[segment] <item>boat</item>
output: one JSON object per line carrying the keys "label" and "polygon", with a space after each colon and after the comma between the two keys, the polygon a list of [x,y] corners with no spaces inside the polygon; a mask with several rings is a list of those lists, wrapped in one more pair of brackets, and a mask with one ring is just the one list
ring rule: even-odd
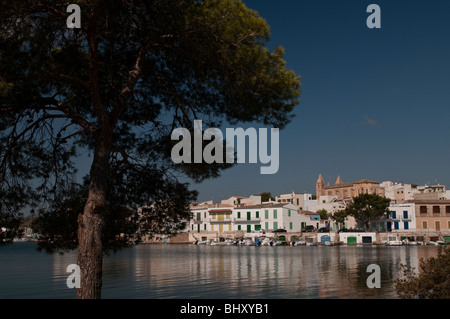
{"label": "boat", "polygon": [[416,241],[411,241],[407,239],[406,239],[401,242],[405,245],[408,245],[415,246],[420,244]]}
{"label": "boat", "polygon": [[387,236],[385,243],[386,246],[402,246],[403,244],[403,242],[399,240],[398,240],[397,236]]}
{"label": "boat", "polygon": [[237,244],[237,241],[233,239],[226,239],[225,242],[227,246],[232,246]]}
{"label": "boat", "polygon": [[326,246],[334,246],[334,243],[330,241],[327,241],[323,244]]}
{"label": "boat", "polygon": [[318,242],[308,242],[307,241],[306,246],[318,246]]}
{"label": "boat", "polygon": [[198,241],[198,240],[196,241],[192,244],[197,245],[206,245],[210,242],[206,240]]}
{"label": "boat", "polygon": [[430,241],[426,244],[428,245],[432,245],[437,246],[442,245],[446,245],[446,242],[444,241]]}
{"label": "boat", "polygon": [[292,246],[304,246],[306,245],[306,241],[302,240],[297,240],[292,242]]}

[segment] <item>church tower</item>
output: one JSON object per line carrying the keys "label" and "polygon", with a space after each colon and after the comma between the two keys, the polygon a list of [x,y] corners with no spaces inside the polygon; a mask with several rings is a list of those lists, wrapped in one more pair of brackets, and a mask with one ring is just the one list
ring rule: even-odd
{"label": "church tower", "polygon": [[319,174],[318,181],[317,179],[316,186],[316,197],[319,198],[319,196],[325,195],[323,193],[323,189],[325,185],[325,183],[322,174]]}

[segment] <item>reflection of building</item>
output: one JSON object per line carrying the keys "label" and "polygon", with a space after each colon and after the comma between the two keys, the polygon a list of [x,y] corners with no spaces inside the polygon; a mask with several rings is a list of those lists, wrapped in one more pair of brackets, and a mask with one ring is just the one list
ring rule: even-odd
{"label": "reflection of building", "polygon": [[316,194],[317,198],[325,195],[332,196],[336,196],[338,200],[349,199],[364,193],[369,194],[377,194],[384,197],[384,188],[380,187],[380,183],[366,179],[361,180],[356,182],[344,183],[339,175],[334,185],[325,185],[325,182],[321,174],[320,174],[318,179],[316,183]]}

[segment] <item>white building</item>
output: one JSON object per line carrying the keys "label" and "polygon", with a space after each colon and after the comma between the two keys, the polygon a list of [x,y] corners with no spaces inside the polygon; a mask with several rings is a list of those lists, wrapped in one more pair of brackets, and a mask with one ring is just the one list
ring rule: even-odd
{"label": "white building", "polygon": [[400,204],[391,204],[389,208],[390,212],[386,220],[386,230],[395,232],[396,231],[415,231],[416,229],[415,207],[415,203],[404,203]]}
{"label": "white building", "polygon": [[276,196],[275,200],[276,202],[285,204],[286,203],[290,203],[296,205],[298,210],[310,210],[313,206],[317,205],[317,200],[312,199],[312,194],[306,193],[299,193],[291,192],[293,193],[283,194],[279,195],[281,196]]}
{"label": "white building", "polygon": [[261,204],[261,196],[259,195],[252,195],[248,197],[240,196],[233,196],[227,199],[221,201],[221,204],[225,205],[238,206],[243,206],[256,205]]}
{"label": "white building", "polygon": [[289,232],[299,232],[301,228],[301,218],[298,212],[296,205],[289,203],[272,203],[268,204],[265,204],[249,206],[239,207],[233,209],[232,230],[239,231],[251,232],[255,230],[263,230],[272,231],[280,229],[283,229]]}

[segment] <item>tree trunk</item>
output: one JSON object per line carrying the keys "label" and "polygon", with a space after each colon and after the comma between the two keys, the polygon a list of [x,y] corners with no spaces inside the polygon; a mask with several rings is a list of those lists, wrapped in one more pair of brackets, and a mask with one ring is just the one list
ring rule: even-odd
{"label": "tree trunk", "polygon": [[94,154],[94,158],[90,173],[90,185],[88,197],[83,213],[78,216],[78,239],[79,243],[78,250],[78,265],[80,268],[80,277],[81,286],[77,291],[77,299],[101,299],[102,277],[102,267],[103,255],[102,238],[105,220],[105,215],[107,207],[107,203],[109,167],[110,144],[105,139],[99,138]]}

